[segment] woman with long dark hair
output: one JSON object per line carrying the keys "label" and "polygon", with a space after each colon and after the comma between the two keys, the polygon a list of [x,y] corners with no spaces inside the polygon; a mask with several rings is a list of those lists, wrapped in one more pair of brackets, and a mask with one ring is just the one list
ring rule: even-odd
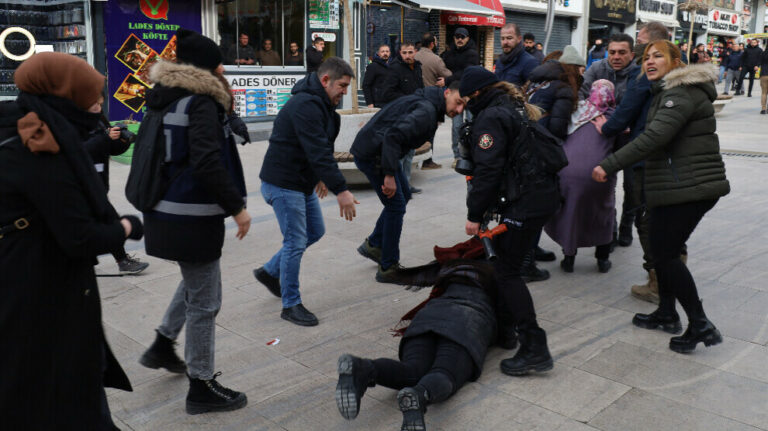
{"label": "woman with long dark hair", "polygon": [[[647,204],[650,209],[650,236],[651,250],[656,262],[660,301],[658,309],[649,314],[635,314],[633,324],[643,328],[658,329],[675,334],[683,330],[675,307],[675,299],[680,302],[689,320],[688,328],[683,335],[671,338],[669,345],[671,350],[681,353],[692,352],[700,341],[708,346],[720,343],[723,337],[705,314],[692,276],[680,257],[680,251],[704,215],[715,206],[719,198],[729,193],[730,189],[720,151],[712,102],[717,96],[715,85],[717,77],[710,65],[683,65],[679,49],[668,40],[652,42],[645,49],[642,62],[643,71],[651,82],[654,96],[648,114],[647,124],[644,132],[628,144],[602,161],[593,171],[593,179],[604,183],[610,175],[641,160],[646,160],[645,191]],[[601,127],[605,119],[597,118],[596,123]]]}
{"label": "woman with long dark hair", "polygon": [[584,59],[575,52],[575,48],[567,46],[564,50],[562,55],[557,58],[552,57],[532,71],[530,77],[530,84],[527,91],[528,95],[528,102],[542,109],[543,115],[539,122],[554,135],[562,140],[566,139],[571,116],[577,105],[579,89],[583,81],[582,72],[584,65]]}

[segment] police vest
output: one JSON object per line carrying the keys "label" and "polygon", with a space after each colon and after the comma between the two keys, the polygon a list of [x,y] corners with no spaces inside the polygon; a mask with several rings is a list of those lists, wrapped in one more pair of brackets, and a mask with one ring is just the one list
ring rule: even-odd
{"label": "police vest", "polygon": [[[194,96],[187,96],[176,101],[163,117],[163,132],[165,144],[165,158],[164,177],[173,179],[164,196],[152,210],[164,219],[185,219],[206,217],[223,218],[229,215],[217,202],[216,196],[205,189],[193,175],[193,167],[189,165],[189,108]],[[222,126],[217,121],[217,126],[221,127],[221,160],[225,168],[230,174],[241,195],[245,199],[245,183],[242,168],[231,130],[228,125]]]}

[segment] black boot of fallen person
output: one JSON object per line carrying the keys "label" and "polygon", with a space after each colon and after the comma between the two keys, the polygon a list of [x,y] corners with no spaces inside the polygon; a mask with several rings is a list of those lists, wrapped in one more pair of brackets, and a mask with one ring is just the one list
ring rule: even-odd
{"label": "black boot of fallen person", "polygon": [[218,372],[209,380],[196,379],[189,376],[190,385],[188,394],[186,400],[186,412],[191,415],[220,411],[231,411],[239,409],[243,407],[247,404],[247,398],[244,393],[238,392],[225,387],[218,383],[215,378],[222,374]]}
{"label": "black boot of fallen person", "polygon": [[426,427],[424,417],[426,410],[427,399],[428,401],[426,390],[418,385],[414,387],[407,387],[399,391],[397,395],[398,405],[403,415],[403,419],[401,431],[426,431]]}
{"label": "black boot of fallen person", "polygon": [[521,266],[521,277],[526,283],[546,280],[550,278],[550,274],[547,270],[541,269],[536,266],[535,255],[535,250],[533,249],[526,253]]}
{"label": "black boot of fallen person", "polygon": [[373,387],[375,380],[375,369],[371,360],[359,358],[348,354],[345,354],[338,358],[338,371],[339,377],[335,393],[335,398],[339,411],[344,418],[350,420],[356,418],[359,412],[361,399],[368,387]]}
{"label": "black boot of fallen person", "polygon": [[527,374],[531,371],[542,372],[553,369],[553,360],[547,346],[546,334],[543,329],[539,328],[522,330],[519,334],[520,347],[514,357],[501,361],[501,371],[505,374],[513,376],[521,376]]}
{"label": "black boot of fallen person", "polygon": [[656,310],[649,314],[645,314],[639,313],[634,316],[632,322],[637,327],[648,329],[660,329],[665,332],[673,334],[677,334],[682,331],[682,327],[679,316],[675,308],[675,301],[674,297],[665,296],[660,298],[659,306]]}
{"label": "black boot of fallen person", "polygon": [[669,345],[670,349],[679,353],[689,353],[694,351],[697,344],[701,341],[707,347],[718,344],[722,342],[722,337],[719,331],[706,316],[700,301],[695,304],[693,310],[689,314],[689,325],[685,332],[680,336],[671,338]]}
{"label": "black boot of fallen person", "polygon": [[175,342],[156,331],[156,339],[146,352],[144,352],[139,361],[142,366],[153,369],[164,368],[173,373],[182,373],[186,372],[186,365],[184,361],[178,357],[174,349]]}

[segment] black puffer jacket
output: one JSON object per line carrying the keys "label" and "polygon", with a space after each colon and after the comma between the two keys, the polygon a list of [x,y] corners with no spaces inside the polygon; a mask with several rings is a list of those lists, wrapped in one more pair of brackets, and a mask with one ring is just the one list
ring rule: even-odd
{"label": "black puffer jacket", "polygon": [[467,67],[480,64],[480,58],[474,41],[470,40],[461,48],[454,46],[453,44],[449,50],[444,51],[441,55],[448,69],[451,70],[452,74],[449,81],[460,80],[464,70]]}
{"label": "black puffer jacket", "polygon": [[84,143],[86,150],[93,161],[95,167],[107,191],[109,190],[109,159],[111,155],[120,155],[127,151],[131,144],[127,141],[123,140],[119,138],[115,140],[111,139],[108,134],[108,130],[101,127],[90,133],[89,137]]}
{"label": "black puffer jacket", "polygon": [[537,106],[543,110],[545,114],[539,122],[543,126],[549,130],[552,134],[561,139],[566,139],[567,132],[574,106],[574,91],[565,81],[560,80],[560,76],[563,72],[562,67],[558,61],[551,60],[534,69],[529,78],[532,84],[531,91],[535,91],[529,96],[529,103]]}
{"label": "black puffer jacket", "polygon": [[370,64],[366,68],[362,86],[366,102],[366,104],[380,107],[384,104],[383,95],[385,81],[388,75],[389,70],[387,62],[379,57],[377,55]]}
{"label": "black puffer jacket", "polygon": [[421,65],[421,63],[415,60],[412,68],[401,60],[397,59],[390,64],[384,84],[382,99],[384,103],[388,103],[402,96],[413,94],[418,89],[424,88]]}
{"label": "black puffer jacket", "polygon": [[350,150],[355,158],[380,162],[381,168],[385,175],[393,175],[398,171],[399,161],[409,150],[417,148],[426,142],[432,140],[438,125],[438,121],[444,118],[446,111],[445,99],[443,91],[440,87],[429,87],[418,90],[413,94],[399,98],[386,106],[375,115],[358,133]]}

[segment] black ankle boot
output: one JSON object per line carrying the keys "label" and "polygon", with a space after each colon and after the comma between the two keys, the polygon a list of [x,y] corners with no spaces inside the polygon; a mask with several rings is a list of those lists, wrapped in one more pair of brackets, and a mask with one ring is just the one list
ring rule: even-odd
{"label": "black ankle boot", "polygon": [[188,376],[190,383],[189,391],[186,400],[186,412],[191,415],[217,411],[230,411],[239,409],[243,407],[247,404],[247,398],[244,393],[238,392],[225,387],[218,383],[215,378],[222,374],[218,372],[209,380],[196,379]]}
{"label": "black ankle boot", "polygon": [[569,273],[573,273],[574,271],[575,256],[571,256],[565,255],[563,259],[560,264],[561,267],[564,272]]}
{"label": "black ankle boot", "polygon": [[339,411],[344,418],[350,420],[356,418],[359,412],[361,399],[368,387],[373,387],[375,383],[375,369],[371,360],[359,358],[348,354],[345,354],[338,358],[338,370],[339,378],[336,389],[335,396],[336,401]]}
{"label": "black ankle boot", "polygon": [[634,316],[632,322],[636,326],[647,329],[660,329],[665,332],[673,334],[678,334],[682,329],[679,316],[675,308],[675,297],[666,295],[660,295],[659,307],[653,312],[649,314],[643,314],[639,313]]}
{"label": "black ankle boot", "polygon": [[501,361],[501,371],[505,374],[513,376],[521,376],[526,374],[531,371],[543,372],[553,368],[553,360],[547,346],[546,334],[543,329],[539,328],[520,330],[519,335],[520,347],[514,357]]}
{"label": "black ankle boot", "polygon": [[536,267],[535,254],[535,250],[531,249],[525,254],[521,267],[521,277],[526,283],[547,280],[550,276],[549,271]]}
{"label": "black ankle boot", "polygon": [[680,336],[671,338],[669,346],[671,350],[680,353],[689,353],[695,350],[696,345],[702,341],[706,347],[718,344],[722,342],[722,337],[719,331],[706,316],[699,300],[691,312],[689,312],[689,324],[685,332]]}
{"label": "black ankle boot", "polygon": [[426,431],[424,416],[428,399],[428,395],[425,389],[418,385],[414,387],[407,387],[399,391],[397,395],[398,405],[403,415],[403,419],[401,431]]}
{"label": "black ankle boot", "polygon": [[174,349],[175,342],[156,331],[156,339],[147,351],[144,352],[139,361],[141,365],[153,369],[164,368],[173,373],[182,373],[186,372],[186,363],[178,357]]}
{"label": "black ankle boot", "polygon": [[631,246],[633,239],[633,227],[634,217],[633,215],[623,214],[621,218],[621,221],[619,226],[617,242],[619,246],[626,247]]}

